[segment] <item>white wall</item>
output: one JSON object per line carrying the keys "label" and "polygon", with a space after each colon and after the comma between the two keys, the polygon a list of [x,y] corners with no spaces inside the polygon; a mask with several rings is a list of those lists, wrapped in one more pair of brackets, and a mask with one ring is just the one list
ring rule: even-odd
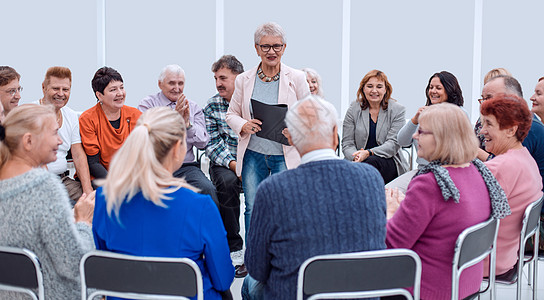
{"label": "white wall", "polygon": [[[521,82],[528,100],[538,78],[544,75],[544,62],[541,58],[544,41],[541,37],[541,14],[544,9],[544,2],[530,0],[510,1],[504,0],[414,1],[395,0],[385,1],[351,0],[281,0],[265,2],[251,0],[149,1],[105,0],[105,38],[101,32],[101,0],[74,1],[66,0],[37,1],[3,1],[1,6],[5,28],[0,48],[0,65],[12,65],[22,76],[22,103],[37,101],[42,95],[41,86],[46,69],[54,65],[69,66],[73,73],[73,88],[69,107],[82,111],[94,105],[95,101],[90,84],[92,76],[103,60],[123,75],[127,92],[127,104],[135,107],[144,96],[158,91],[157,76],[163,66],[172,63],[180,64],[187,73],[186,94],[202,106],[215,91],[211,65],[217,57],[216,49],[224,49],[224,53],[236,55],[248,70],[259,62],[252,43],[255,27],[266,21],[275,21],[283,26],[287,35],[287,48],[282,61],[295,68],[312,67],[322,74],[326,98],[335,105],[342,117],[347,105],[355,99],[360,80],[371,69],[380,69],[387,74],[393,86],[393,96],[406,106],[408,119],[425,101],[424,89],[431,74],[446,69],[457,76],[463,90],[467,111],[477,104],[473,96],[473,70],[481,70],[481,78],[491,67],[507,67]],[[481,60],[473,60],[475,4],[483,1],[482,51]],[[349,19],[343,17],[343,7],[350,7]],[[105,56],[99,51],[102,37],[105,41]],[[342,68],[343,52],[347,61],[345,73]],[[219,6],[220,23],[216,24],[216,10]],[[342,32],[349,34],[343,45]],[[342,86],[342,78],[348,82]]]}

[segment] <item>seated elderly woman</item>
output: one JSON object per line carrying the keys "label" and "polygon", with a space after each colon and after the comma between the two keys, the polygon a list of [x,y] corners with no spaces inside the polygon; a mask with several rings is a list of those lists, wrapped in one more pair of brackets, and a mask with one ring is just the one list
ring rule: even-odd
{"label": "seated elderly woman", "polygon": [[[228,291],[234,277],[234,273],[224,227],[218,210],[210,196],[196,193],[195,188],[187,184],[184,179],[173,177],[172,173],[180,167],[186,154],[185,122],[179,113],[167,107],[150,108],[143,113],[136,126],[123,145],[114,156],[106,179],[96,181],[104,187],[98,187],[93,225],[93,231],[97,249],[142,256],[171,257],[186,257],[195,261],[201,270],[203,281],[205,299],[221,299],[220,291]],[[127,166],[131,167],[127,173]]]}
{"label": "seated elderly woman", "polygon": [[122,77],[115,69],[108,67],[101,67],[95,74],[92,80],[92,87],[98,102],[96,105],[82,113],[79,119],[82,144],[87,156],[90,174],[94,178],[105,178],[108,170],[110,161],[113,155],[121,146],[133,129],[141,113],[138,109],[124,105],[126,94]]}
{"label": "seated elderly woman", "polygon": [[527,149],[522,145],[522,141],[526,137],[531,126],[532,117],[525,100],[513,95],[499,94],[490,100],[484,101],[480,106],[482,126],[481,133],[484,137],[486,151],[497,156],[485,163],[497,179],[504,190],[511,208],[512,214],[501,221],[497,238],[496,275],[500,275],[512,270],[517,261],[517,253],[519,249],[519,239],[524,211],[529,204],[539,199],[542,195],[542,181],[537,164]]}
{"label": "seated elderly woman", "polygon": [[375,167],[382,174],[385,184],[407,171],[408,165],[400,150],[400,146],[397,140],[397,134],[399,130],[405,124],[405,108],[395,100],[391,98],[392,87],[384,73],[378,70],[372,70],[365,75],[357,92],[357,101],[353,102],[346,113],[343,124],[342,148],[345,159],[357,162],[365,162]]}
{"label": "seated elderly woman", "polygon": [[[490,216],[502,218],[508,213],[508,202],[500,186],[487,167],[476,158],[478,143],[466,114],[457,105],[446,103],[429,106],[419,115],[419,127],[413,138],[418,141],[419,155],[430,162],[419,170],[410,183],[405,196],[397,190],[386,189],[387,209],[388,221],[387,226],[386,243],[389,248],[410,248],[419,255],[422,262],[421,299],[451,299],[451,269],[456,239],[461,232],[471,226],[487,220]],[[483,263],[479,263],[462,272],[459,287],[459,298],[462,299],[479,290],[483,275]]]}
{"label": "seated elderly woman", "polygon": [[310,89],[310,93],[313,95],[316,95],[324,99],[324,95],[322,85],[322,80],[320,75],[314,69],[310,68],[304,68],[301,70],[305,73],[308,84]]}
{"label": "seated elderly woman", "polygon": [[[56,159],[56,152],[62,141],[57,133],[58,126],[53,108],[34,104],[26,104],[13,108],[0,127],[0,245],[29,249],[37,255],[41,263],[46,299],[80,299],[79,262],[84,253],[94,249],[91,230],[94,193],[80,198],[72,211],[67,192],[59,177],[49,172],[42,167]],[[2,291],[0,295],[0,299],[29,299],[22,294]]]}

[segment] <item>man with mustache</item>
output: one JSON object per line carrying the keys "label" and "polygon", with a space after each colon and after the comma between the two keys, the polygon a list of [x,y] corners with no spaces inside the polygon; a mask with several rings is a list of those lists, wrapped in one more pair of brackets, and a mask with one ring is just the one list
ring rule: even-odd
{"label": "man with mustache", "polygon": [[214,186],[201,170],[199,163],[195,161],[195,156],[193,152],[193,147],[200,149],[204,149],[209,141],[209,137],[206,128],[203,111],[196,103],[186,98],[183,93],[185,82],[185,71],[178,65],[166,65],[159,74],[158,85],[161,90],[159,93],[145,97],[139,104],[138,109],[143,112],[150,108],[155,107],[166,106],[178,112],[185,119],[187,152],[182,166],[173,173],[174,177],[183,178],[191,185],[198,188],[202,194],[209,194],[217,205],[218,203],[216,190]]}
{"label": "man with mustache", "polygon": [[[39,100],[39,104],[44,105],[51,105],[54,107],[59,128],[58,133],[63,142],[59,147],[57,151],[57,160],[48,164],[47,167],[49,171],[58,175],[65,186],[73,205],[81,197],[82,193],[90,194],[93,190],[91,183],[89,168],[86,155],[82,146],[79,125],[78,114],[73,110],[66,106],[70,97],[72,76],[69,68],[57,66],[48,69],[42,84],[43,98]],[[70,150],[76,171],[77,178],[73,179],[69,176],[69,172],[67,162],[67,155]]]}
{"label": "man with mustache", "polygon": [[212,69],[218,93],[208,100],[204,113],[206,121],[206,126],[210,139],[206,148],[206,154],[210,160],[209,174],[216,188],[219,202],[219,209],[227,235],[232,260],[236,268],[236,278],[247,276],[247,271],[243,262],[243,240],[239,233],[240,229],[239,219],[240,215],[240,194],[242,190],[240,179],[236,175],[236,153],[238,142],[237,134],[226,124],[226,115],[235,86],[235,77],[244,72],[242,64],[233,55],[225,55],[212,65]]}

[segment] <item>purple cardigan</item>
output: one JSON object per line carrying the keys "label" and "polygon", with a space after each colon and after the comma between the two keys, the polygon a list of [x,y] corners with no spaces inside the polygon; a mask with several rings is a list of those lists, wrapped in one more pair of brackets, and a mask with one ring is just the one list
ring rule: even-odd
{"label": "purple cardigan", "polygon": [[[420,257],[422,262],[421,299],[451,299],[451,272],[455,243],[459,234],[466,228],[484,221],[490,217],[491,208],[488,191],[483,179],[474,165],[463,168],[447,168],[453,181],[461,193],[459,203],[455,203],[452,199],[444,201],[433,173],[427,173],[416,177],[410,182],[405,197],[395,215],[387,223],[386,245],[390,248],[404,248],[413,249]],[[477,291],[482,281],[483,273],[483,262],[462,271],[460,282],[459,298],[463,298]]]}

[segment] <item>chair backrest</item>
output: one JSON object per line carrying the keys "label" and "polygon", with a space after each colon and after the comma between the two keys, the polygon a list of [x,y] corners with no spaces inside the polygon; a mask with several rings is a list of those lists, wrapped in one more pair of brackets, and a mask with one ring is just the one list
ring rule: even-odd
{"label": "chair backrest", "polygon": [[472,226],[460,233],[456,242],[454,256],[452,266],[452,299],[458,299],[459,279],[463,270],[478,263],[490,255],[489,272],[491,280],[490,287],[494,288],[495,268],[496,240],[500,221],[497,219],[491,218],[486,221]]}
{"label": "chair backrest", "polygon": [[529,238],[537,233],[539,229],[539,222],[544,199],[544,196],[538,200],[528,205],[525,210],[523,219],[522,224],[522,228],[520,238],[520,247],[521,251]]}
{"label": "chair backrest", "polygon": [[[421,262],[419,256],[411,250],[405,249],[388,249],[383,250],[315,256],[305,261],[299,269],[297,293],[297,299],[301,300],[307,296],[311,299],[331,299],[364,298],[397,295],[403,295],[408,299],[419,299],[421,272]],[[413,288],[413,296],[408,292],[405,288]]]}
{"label": "chair backrest", "polygon": [[5,290],[18,292],[28,294],[34,299],[44,300],[44,294],[43,277],[40,264],[36,255],[28,249],[9,247],[0,246],[0,290]]}
{"label": "chair backrest", "polygon": [[[93,251],[84,255],[81,260],[80,267],[82,286],[82,299],[85,300],[100,295],[138,299],[184,299],[196,296],[199,300],[203,299],[203,289],[201,272],[197,264],[193,261],[187,258],[142,257],[102,251]],[[88,288],[97,289],[91,295],[87,296]]]}

